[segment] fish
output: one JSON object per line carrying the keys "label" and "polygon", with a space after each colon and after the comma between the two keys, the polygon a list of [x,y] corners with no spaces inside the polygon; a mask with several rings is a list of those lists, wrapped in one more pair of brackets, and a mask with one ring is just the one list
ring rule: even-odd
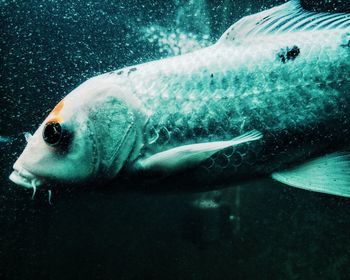
{"label": "fish", "polygon": [[232,25],[215,44],[183,55],[170,57],[120,69],[90,78],[71,92],[58,103],[33,135],[29,137],[26,147],[14,164],[10,179],[19,186],[35,190],[54,182],[76,185],[88,183],[104,184],[109,181],[117,188],[126,185],[131,190],[138,188],[150,190],[157,185],[164,190],[181,189],[192,192],[210,190],[247,183],[268,177],[292,187],[350,198],[350,74],[350,14],[308,11],[302,8],[299,1],[293,0],[284,4],[243,18]]}

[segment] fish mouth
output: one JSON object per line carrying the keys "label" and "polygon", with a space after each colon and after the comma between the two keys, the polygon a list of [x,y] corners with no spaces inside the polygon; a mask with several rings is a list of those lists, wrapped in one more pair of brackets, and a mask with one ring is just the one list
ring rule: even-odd
{"label": "fish mouth", "polygon": [[24,167],[20,168],[18,166],[14,166],[14,171],[10,174],[9,179],[16,184],[23,187],[33,189],[35,190],[37,187],[42,185],[42,180],[41,180],[33,174],[27,170],[23,168]]}

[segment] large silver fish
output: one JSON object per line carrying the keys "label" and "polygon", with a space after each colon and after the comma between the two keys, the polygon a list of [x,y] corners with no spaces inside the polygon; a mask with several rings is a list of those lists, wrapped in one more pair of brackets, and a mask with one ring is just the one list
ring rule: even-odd
{"label": "large silver fish", "polygon": [[15,163],[10,179],[21,186],[35,189],[52,181],[77,184],[89,181],[102,181],[114,179],[117,186],[119,182],[131,181],[130,186],[159,184],[165,189],[170,189],[174,186],[201,190],[220,187],[227,183],[231,185],[268,176],[289,185],[314,191],[350,197],[350,25],[350,15],[345,13],[317,13],[303,10],[296,0],[242,19],[228,29],[217,43],[212,46],[184,55],[125,68],[89,79],[69,94],[57,105],[30,139],[24,151]]}

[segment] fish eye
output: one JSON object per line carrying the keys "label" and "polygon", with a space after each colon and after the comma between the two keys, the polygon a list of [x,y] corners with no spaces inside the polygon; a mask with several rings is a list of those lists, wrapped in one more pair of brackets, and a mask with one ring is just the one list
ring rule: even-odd
{"label": "fish eye", "polygon": [[45,126],[43,130],[43,135],[42,133],[43,139],[47,144],[51,146],[55,146],[61,143],[63,139],[64,133],[64,129],[59,122],[48,122]]}

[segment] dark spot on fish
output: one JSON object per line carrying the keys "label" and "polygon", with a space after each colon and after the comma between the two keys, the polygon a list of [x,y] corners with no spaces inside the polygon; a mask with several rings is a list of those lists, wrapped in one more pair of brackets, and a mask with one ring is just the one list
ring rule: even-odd
{"label": "dark spot on fish", "polygon": [[286,62],[286,59],[284,55],[279,55],[280,60],[284,63]]}
{"label": "dark spot on fish", "polygon": [[[226,36],[226,40],[230,40],[234,41],[235,40],[234,33],[235,35],[234,30],[234,28],[232,28],[227,32]],[[233,32],[233,34],[230,33]]]}
{"label": "dark spot on fish", "polygon": [[137,68],[135,67],[131,68],[130,68],[127,74],[128,76],[133,72],[137,71]]}
{"label": "dark spot on fish", "polygon": [[300,53],[300,48],[296,46],[294,46],[291,48],[288,47],[284,49],[281,49],[279,53],[277,55],[278,59],[283,63],[285,63],[290,60],[294,60]]}
{"label": "dark spot on fish", "polygon": [[214,76],[213,72],[212,74],[211,72],[210,77],[213,78]]}
{"label": "dark spot on fish", "polygon": [[294,59],[300,54],[300,50],[297,46],[293,46],[293,48],[288,51],[287,54],[287,60]]}
{"label": "dark spot on fish", "polygon": [[123,70],[121,70],[115,73],[118,75],[122,75],[123,74]]}

